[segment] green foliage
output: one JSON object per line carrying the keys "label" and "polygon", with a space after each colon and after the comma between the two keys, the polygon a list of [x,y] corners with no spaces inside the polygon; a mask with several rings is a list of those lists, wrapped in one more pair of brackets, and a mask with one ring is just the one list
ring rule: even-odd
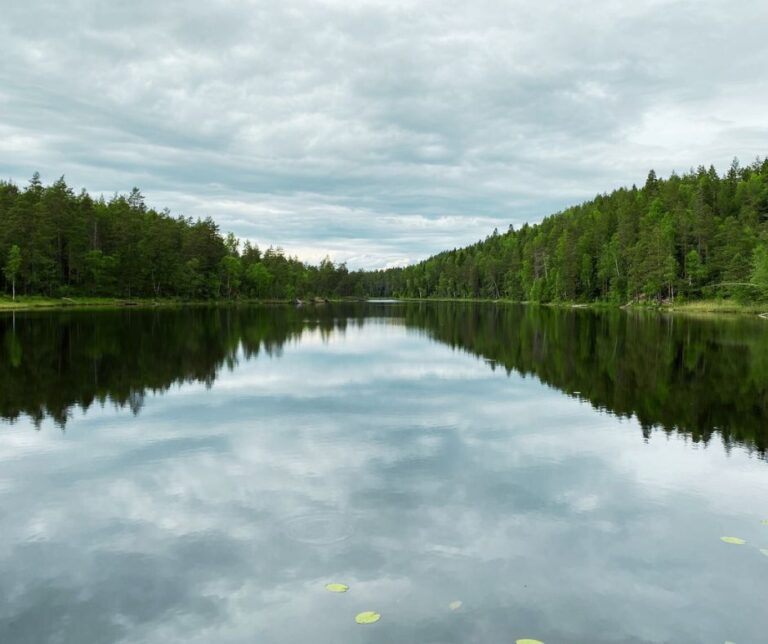
{"label": "green foliage", "polygon": [[247,268],[245,279],[246,287],[249,293],[256,297],[267,297],[271,292],[273,277],[268,268],[262,263],[254,263]]}
{"label": "green foliage", "polygon": [[760,292],[763,297],[768,297],[768,247],[764,244],[760,244],[755,249],[753,257],[753,268],[751,276],[751,282]]}
{"label": "green foliage", "polygon": [[3,272],[6,279],[12,284],[13,294],[13,299],[15,299],[15,285],[22,263],[22,258],[19,246],[14,244],[9,251],[8,256]]}
{"label": "green foliage", "polygon": [[[465,248],[446,251],[410,267],[355,273],[327,258],[317,266],[308,265],[272,246],[264,251],[229,234],[223,237],[212,218],[195,221],[148,209],[138,188],[126,196],[94,200],[85,191],[76,196],[62,179],[45,188],[36,174],[25,189],[0,181],[0,258],[5,258],[4,287],[30,295],[62,296],[177,297],[200,299],[339,297],[481,298],[539,302],[658,302],[680,298],[724,297],[742,301],[768,294],[768,270],[761,240],[768,239],[768,159],[742,168],[736,161],[722,178],[711,166],[661,180],[651,170],[643,187],[622,188],[544,219],[541,223],[493,233],[484,240]],[[9,252],[17,245],[23,261],[10,263]]]}
{"label": "green foliage", "polygon": [[685,257],[685,276],[688,285],[693,291],[703,283],[706,278],[707,273],[706,268],[697,250],[692,248]]}
{"label": "green foliage", "polygon": [[247,241],[243,246],[233,234],[222,236],[212,218],[194,221],[149,209],[137,187],[127,196],[117,195],[110,200],[95,200],[85,192],[75,195],[62,178],[46,188],[36,173],[24,190],[11,183],[0,182],[0,262],[4,258],[1,287],[27,295],[131,297],[144,298],[171,297],[206,299],[253,297],[281,299],[316,295],[329,296],[348,295],[361,290],[355,288],[357,274],[351,277],[345,265],[336,265],[328,258],[318,267],[307,265],[292,257],[286,257],[281,249],[270,248],[264,253]]}
{"label": "green foliage", "polygon": [[753,261],[764,267],[763,255],[753,256],[760,236],[768,237],[768,160],[758,160],[743,169],[736,161],[722,178],[712,166],[662,180],[651,170],[644,187],[618,190],[544,219],[541,223],[500,234],[496,233],[469,247],[440,253],[418,264],[364,276],[369,293],[379,296],[463,298],[504,298],[517,301],[552,302],[560,301],[655,302],[677,298],[694,299],[713,295],[743,299],[754,296],[758,291],[748,283],[767,285],[762,293],[768,293],[768,269],[759,269]]}
{"label": "green foliage", "polygon": [[5,277],[10,280],[16,278],[21,267],[22,259],[20,249],[18,245],[13,245],[8,254],[8,258],[4,270]]}

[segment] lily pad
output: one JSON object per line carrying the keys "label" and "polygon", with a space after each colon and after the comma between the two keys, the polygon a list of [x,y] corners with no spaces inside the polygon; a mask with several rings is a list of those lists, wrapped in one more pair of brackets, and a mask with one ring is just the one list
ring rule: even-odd
{"label": "lily pad", "polygon": [[455,600],[455,601],[450,602],[449,606],[450,610],[454,611],[458,610],[462,607],[463,603],[463,602],[459,600]]}
{"label": "lily pad", "polygon": [[328,591],[336,593],[344,593],[349,590],[349,586],[345,584],[337,583],[329,583],[324,586]]}
{"label": "lily pad", "polygon": [[516,644],[544,644],[544,643],[538,640],[532,639],[518,639],[517,641],[516,639]]}
{"label": "lily pad", "polygon": [[360,613],[356,615],[355,619],[356,623],[361,624],[371,624],[377,622],[381,619],[381,615],[373,611],[366,611]]}
{"label": "lily pad", "polygon": [[761,521],[761,524],[764,525],[768,526],[768,519],[765,519]]}
{"label": "lily pad", "polygon": [[730,544],[738,545],[742,545],[746,543],[745,540],[737,537],[729,536],[721,537],[721,541]]}
{"label": "lily pad", "polygon": [[768,556],[768,549],[760,549],[760,551],[763,555]]}

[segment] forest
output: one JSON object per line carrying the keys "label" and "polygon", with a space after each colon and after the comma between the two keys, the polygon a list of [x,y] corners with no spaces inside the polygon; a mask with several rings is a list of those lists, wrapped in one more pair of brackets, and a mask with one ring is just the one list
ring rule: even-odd
{"label": "forest", "polygon": [[229,298],[290,299],[311,294],[343,296],[352,294],[354,284],[345,265],[325,260],[318,266],[310,266],[276,248],[261,250],[248,242],[242,244],[233,234],[223,235],[213,219],[195,220],[148,208],[137,187],[128,195],[94,199],[85,191],[75,194],[63,177],[49,186],[42,186],[39,175],[35,174],[23,190],[10,182],[0,183],[0,253],[5,291],[10,294],[43,295],[52,297],[93,296],[136,298],[178,297],[193,300]]}
{"label": "forest", "polygon": [[643,187],[623,188],[545,218],[541,223],[493,234],[474,245],[441,253],[412,266],[366,275],[366,287],[372,294],[418,298],[483,298],[541,302],[606,302],[619,303],[724,297],[747,301],[768,298],[768,159],[758,160],[744,168],[735,160],[725,175],[720,177],[714,167],[701,167],[681,176],[674,174],[664,181],[651,170]]}
{"label": "forest", "polygon": [[205,299],[289,299],[315,296],[334,297],[479,298],[537,302],[604,302],[617,304],[722,298],[744,301],[768,299],[768,158],[742,167],[736,159],[721,177],[712,165],[661,180],[652,169],[642,187],[621,188],[522,227],[494,233],[472,245],[443,252],[406,268],[352,272],[327,258],[316,267],[286,255],[280,247],[264,249],[222,233],[212,218],[193,220],[147,207],[137,187],[130,194],[94,199],[85,190],[76,195],[63,178],[45,187],[36,173],[23,189],[11,182],[0,182],[0,285],[9,295],[86,296]]}

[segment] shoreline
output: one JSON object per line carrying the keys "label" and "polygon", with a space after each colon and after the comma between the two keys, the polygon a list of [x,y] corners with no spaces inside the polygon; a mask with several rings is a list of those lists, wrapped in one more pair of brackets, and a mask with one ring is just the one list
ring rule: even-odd
{"label": "shoreline", "polygon": [[101,297],[52,298],[33,296],[17,298],[15,302],[9,299],[0,299],[0,312],[73,310],[92,309],[111,309],[109,310],[140,308],[176,308],[200,306],[222,306],[262,304],[288,304],[289,300],[257,300],[253,299],[233,300],[187,300],[172,298],[149,299],[143,298],[134,299]]}
{"label": "shoreline", "polygon": [[[503,299],[475,298],[387,298],[397,302],[497,304],[537,306],[567,309],[610,310],[624,310],[671,313],[700,314],[720,314],[754,316],[768,320],[768,304],[744,304],[722,300],[704,300],[684,302],[677,304],[628,304],[622,305],[603,302],[580,303],[576,302],[555,302],[541,303]],[[186,300],[175,298],[148,299],[144,298],[131,299],[104,297],[51,298],[40,296],[22,296],[13,301],[8,298],[0,298],[0,312],[26,311],[95,309],[164,308],[205,306],[280,305],[295,304],[297,300],[269,299],[252,299]],[[302,306],[314,306],[329,303],[362,303],[381,298],[352,298],[309,298],[300,301]]]}
{"label": "shoreline", "polygon": [[697,300],[672,304],[643,304],[639,303],[619,304],[604,302],[544,302],[518,301],[501,298],[497,299],[485,298],[394,298],[401,302],[481,303],[492,304],[520,305],[567,309],[578,309],[598,311],[614,310],[639,311],[662,313],[708,314],[718,314],[756,316],[768,319],[768,303],[753,303],[743,304],[726,300]]}
{"label": "shoreline", "polygon": [[314,297],[286,299],[259,299],[253,298],[231,299],[187,300],[180,298],[142,298],[92,297],[84,296],[78,297],[56,298],[40,296],[17,296],[15,302],[6,297],[0,297],[0,312],[43,311],[97,309],[119,310],[123,309],[171,308],[230,306],[275,305],[318,306],[334,303],[365,303],[369,299],[360,297],[326,298]]}

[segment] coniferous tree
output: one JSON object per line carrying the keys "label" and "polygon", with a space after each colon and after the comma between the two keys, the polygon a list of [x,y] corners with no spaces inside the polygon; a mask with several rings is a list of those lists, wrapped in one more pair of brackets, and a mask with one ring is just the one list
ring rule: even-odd
{"label": "coniferous tree", "polygon": [[744,167],[735,160],[721,178],[712,166],[661,179],[651,170],[642,188],[623,188],[544,219],[541,223],[497,233],[469,247],[443,252],[416,265],[363,275],[359,278],[376,294],[410,297],[484,297],[540,302],[567,301],[587,302],[596,300],[616,303],[710,297],[753,297],[760,292],[752,286],[758,240],[768,237],[768,160],[758,160]]}

